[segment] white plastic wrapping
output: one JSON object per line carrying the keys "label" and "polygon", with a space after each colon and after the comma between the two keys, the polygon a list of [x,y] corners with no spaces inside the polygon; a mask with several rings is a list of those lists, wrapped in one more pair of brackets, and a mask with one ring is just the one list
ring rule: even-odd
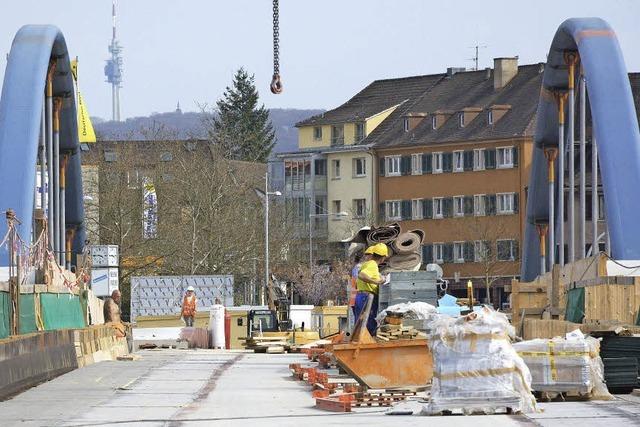
{"label": "white plastic wrapping", "polygon": [[506,409],[516,412],[528,413],[536,411],[535,399],[531,393],[531,377],[527,366],[511,345],[511,339],[516,334],[505,315],[486,307],[479,312],[455,319],[445,315],[436,317],[430,326],[429,343],[434,357],[434,374],[430,401],[424,408],[423,412],[429,414],[439,413],[445,411],[462,410],[466,413],[480,411],[487,414]]}
{"label": "white plastic wrapping", "polygon": [[418,320],[428,320],[437,314],[437,308],[429,303],[423,302],[408,302],[406,303],[400,303],[388,307],[377,315],[376,320],[379,326],[383,323],[388,311],[389,312],[396,313],[403,313],[403,319]]}
{"label": "white plastic wrapping", "polygon": [[211,333],[211,342],[212,348],[217,349],[225,349],[225,327],[224,323],[225,311],[225,306],[216,304],[210,307],[210,321],[209,326]]}
{"label": "white plastic wrapping", "polygon": [[537,339],[525,341],[514,344],[514,348],[523,359],[529,368],[532,376],[532,389],[536,391],[561,393],[568,392],[573,392],[588,396],[594,399],[610,399],[611,397],[604,383],[603,370],[603,364],[599,354],[599,341],[592,337],[586,337],[579,332],[567,334],[566,338],[557,337],[552,339]]}

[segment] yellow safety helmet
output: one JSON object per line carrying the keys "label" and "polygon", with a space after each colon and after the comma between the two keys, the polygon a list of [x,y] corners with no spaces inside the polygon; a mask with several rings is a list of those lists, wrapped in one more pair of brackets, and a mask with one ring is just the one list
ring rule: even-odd
{"label": "yellow safety helmet", "polygon": [[364,254],[373,254],[374,249],[375,245],[374,245],[367,247],[365,251],[364,250]]}
{"label": "yellow safety helmet", "polygon": [[383,243],[378,243],[372,247],[372,253],[381,256],[385,257],[389,256],[389,250],[387,245]]}

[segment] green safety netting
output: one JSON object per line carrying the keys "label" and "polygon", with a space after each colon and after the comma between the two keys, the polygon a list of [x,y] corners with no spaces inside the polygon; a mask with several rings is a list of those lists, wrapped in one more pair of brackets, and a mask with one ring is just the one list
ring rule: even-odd
{"label": "green safety netting", "polygon": [[9,335],[9,321],[10,315],[9,306],[10,308],[9,302],[10,298],[8,292],[0,292],[0,338],[7,338]]}
{"label": "green safety netting", "polygon": [[567,294],[565,317],[565,320],[576,323],[581,323],[584,317],[585,305],[585,291],[584,286],[580,288],[570,289]]}
{"label": "green safety netting", "polygon": [[67,294],[57,294],[41,293],[40,297],[42,317],[45,330],[77,328],[85,328],[85,323],[79,297],[75,295]]}
{"label": "green safety netting", "polygon": [[19,323],[19,334],[25,334],[35,332],[37,331],[36,317],[35,310],[35,294],[21,294],[19,301],[19,314],[20,318]]}

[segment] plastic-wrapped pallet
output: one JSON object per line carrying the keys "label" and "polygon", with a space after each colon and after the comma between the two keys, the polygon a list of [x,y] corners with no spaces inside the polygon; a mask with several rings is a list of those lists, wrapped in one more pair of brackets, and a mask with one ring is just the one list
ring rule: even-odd
{"label": "plastic-wrapped pallet", "polygon": [[432,322],[429,343],[434,357],[434,372],[430,402],[423,407],[423,413],[430,414],[461,410],[466,414],[480,412],[487,414],[502,411],[528,413],[536,411],[535,401],[530,388],[531,378],[529,370],[524,362],[511,345],[511,338],[515,336],[515,332],[505,315],[486,307],[479,312],[456,318],[445,316],[439,316]]}
{"label": "plastic-wrapped pallet", "polygon": [[572,392],[590,396],[595,399],[610,399],[611,397],[604,383],[603,370],[603,364],[599,355],[600,345],[597,339],[590,337],[586,337],[579,331],[567,335],[566,339],[559,337],[551,339],[537,339],[525,341],[514,344],[514,348],[527,364],[532,376],[532,389],[541,392],[553,392],[557,393]]}

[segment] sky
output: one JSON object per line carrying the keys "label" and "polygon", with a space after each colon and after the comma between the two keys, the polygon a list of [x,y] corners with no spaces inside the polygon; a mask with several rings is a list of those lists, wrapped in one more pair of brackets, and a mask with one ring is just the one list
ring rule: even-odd
{"label": "sky", "polygon": [[[373,80],[444,72],[450,66],[473,67],[474,45],[481,44],[479,68],[492,66],[492,57],[518,56],[521,64],[544,61],[554,34],[561,22],[569,17],[596,16],[606,19],[617,33],[629,71],[640,71],[640,49],[636,49],[640,36],[640,1],[634,0],[318,0],[280,0],[281,73],[284,86],[284,94],[272,95],[268,89],[272,74],[272,6],[269,0],[118,0],[118,37],[124,49],[124,81],[121,93],[121,114],[124,118],[174,110],[178,101],[184,111],[199,111],[201,107],[213,105],[230,83],[235,70],[242,66],[254,74],[262,102],[269,108],[335,108]],[[26,24],[52,24],[58,26],[65,36],[71,55],[79,57],[80,87],[91,115],[109,119],[111,112],[111,89],[105,81],[103,69],[111,34],[111,0],[0,0],[0,57],[5,58],[17,29]],[[4,62],[0,67],[0,78],[4,78]]]}

